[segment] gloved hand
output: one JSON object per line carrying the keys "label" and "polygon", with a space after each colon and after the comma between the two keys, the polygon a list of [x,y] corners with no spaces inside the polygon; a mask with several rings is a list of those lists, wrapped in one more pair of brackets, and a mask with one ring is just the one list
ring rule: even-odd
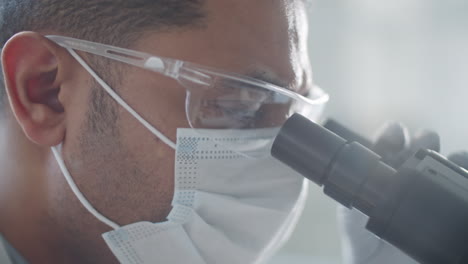
{"label": "gloved hand", "polygon": [[[350,210],[344,206],[339,206],[338,211],[338,220],[339,226],[342,232],[342,240],[344,263],[355,264],[412,264],[417,262],[393,246],[375,236],[365,228],[365,226],[369,218],[356,210]],[[429,131],[420,131],[410,140],[409,134],[404,126],[398,123],[389,123],[382,128],[378,133],[373,148],[373,150],[381,156],[383,161],[397,169],[412,155],[419,149],[424,148],[439,151],[440,147],[439,137],[436,133]],[[450,160],[462,167],[468,168],[468,152],[461,152],[449,156]]]}

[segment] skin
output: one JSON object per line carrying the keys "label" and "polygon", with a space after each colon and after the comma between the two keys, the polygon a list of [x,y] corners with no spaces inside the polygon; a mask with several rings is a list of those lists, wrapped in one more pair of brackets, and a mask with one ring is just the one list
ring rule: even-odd
{"label": "skin", "polygon": [[[1,125],[0,178],[0,232],[30,263],[112,263],[117,262],[100,235],[111,229],[95,219],[79,202],[68,186],[49,148],[63,142],[63,157],[73,178],[84,195],[99,212],[120,225],[142,221],[163,222],[171,208],[174,184],[174,150],[150,133],[122,108],[108,101],[117,114],[116,120],[98,120],[103,124],[98,133],[90,124],[89,117],[95,114],[90,99],[92,89],[101,89],[67,51],[42,36],[61,32],[22,32],[12,37],[4,47],[2,59],[10,107],[6,110]],[[311,87],[312,79],[306,47],[307,27],[303,3],[295,1],[207,0],[205,6],[207,17],[205,27],[163,32],[148,32],[136,42],[132,49],[170,58],[175,58],[242,74],[255,72],[257,77],[286,86],[301,93]],[[115,88],[123,98],[160,131],[175,142],[177,127],[188,127],[184,109],[185,89],[171,79],[133,67],[128,67]]]}

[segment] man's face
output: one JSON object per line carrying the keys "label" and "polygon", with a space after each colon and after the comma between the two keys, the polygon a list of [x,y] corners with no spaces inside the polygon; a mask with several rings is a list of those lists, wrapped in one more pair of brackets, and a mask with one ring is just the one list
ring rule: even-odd
{"label": "man's face", "polygon": [[[76,96],[67,113],[74,122],[67,123],[67,130],[63,148],[64,157],[71,173],[81,191],[93,206],[104,215],[119,224],[124,225],[139,221],[161,222],[165,220],[171,208],[174,185],[174,150],[154,136],[121,107],[110,100],[104,92],[98,93],[92,89],[103,89],[98,85],[93,85],[92,78],[81,68],[71,84],[77,86]],[[212,67],[229,72],[252,75],[257,78],[291,88],[303,93],[311,87],[311,74],[306,47],[307,30],[305,8],[301,2],[286,0],[271,1],[267,0],[208,0],[205,5],[206,18],[204,27],[145,34],[132,49],[163,57],[174,58]],[[177,128],[189,128],[185,112],[186,89],[172,79],[134,67],[128,67],[115,89],[126,102],[162,133],[175,142]],[[57,222],[66,224],[62,227],[67,240],[72,241],[78,239],[77,244],[87,241],[97,250],[103,245],[100,234],[109,230],[84,210],[70,191],[62,178],[52,187],[58,196],[50,198],[55,207],[53,214],[57,216]],[[105,106],[90,103],[97,94],[104,95]],[[102,112],[115,112],[115,119],[108,121]]]}

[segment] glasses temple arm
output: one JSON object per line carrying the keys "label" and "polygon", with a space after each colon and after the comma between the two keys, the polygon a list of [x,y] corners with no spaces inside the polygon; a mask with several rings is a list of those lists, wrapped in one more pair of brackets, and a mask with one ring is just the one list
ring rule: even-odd
{"label": "glasses temple arm", "polygon": [[86,41],[67,37],[52,35],[45,36],[62,47],[81,51],[104,57],[141,68],[149,70],[163,74],[167,76],[176,76],[183,63],[180,61],[172,59],[158,57],[145,53],[103,44]]}

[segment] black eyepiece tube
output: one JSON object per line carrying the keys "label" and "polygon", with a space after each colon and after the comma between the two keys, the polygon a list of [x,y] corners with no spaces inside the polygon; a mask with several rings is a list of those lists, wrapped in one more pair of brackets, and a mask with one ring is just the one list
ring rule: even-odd
{"label": "black eyepiece tube", "polygon": [[[395,174],[395,170],[380,161],[380,156],[356,142],[349,142],[323,127],[296,113],[286,121],[277,136],[271,150],[272,156],[279,160],[320,186],[324,186],[324,192],[344,206],[356,208],[369,216],[376,202],[384,198],[391,175]],[[377,174],[382,177],[372,177]]]}
{"label": "black eyepiece tube", "polygon": [[272,156],[281,161],[300,173],[305,177],[322,187],[327,168],[341,148],[347,143],[344,139],[334,134],[299,114],[295,114],[288,119],[281,129],[276,138],[271,151]]}

